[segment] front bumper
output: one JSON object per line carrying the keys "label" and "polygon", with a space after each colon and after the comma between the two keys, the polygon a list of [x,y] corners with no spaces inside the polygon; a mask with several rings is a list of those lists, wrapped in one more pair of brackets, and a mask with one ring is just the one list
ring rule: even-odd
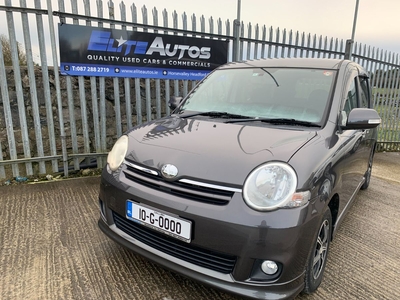
{"label": "front bumper", "polygon": [[110,238],[116,242],[142,256],[171,270],[207,285],[216,288],[223,290],[227,292],[246,297],[258,299],[292,299],[302,291],[304,283],[304,273],[289,282],[282,284],[266,284],[247,283],[235,281],[230,275],[224,275],[214,272],[208,270],[189,263],[182,264],[182,261],[171,256],[167,255],[136,240],[127,235],[114,226],[116,225],[108,226],[101,218],[98,222],[99,228]]}
{"label": "front bumper", "polygon": [[[227,205],[214,205],[207,203],[202,203],[170,195],[143,185],[131,184],[122,174],[116,179],[116,174],[111,175],[104,171],[99,196],[102,209],[102,216],[98,223],[101,230],[113,240],[143,256],[167,268],[211,286],[242,296],[261,299],[293,299],[304,287],[304,271],[319,220],[313,203],[300,208],[261,213],[250,209],[244,202],[240,193],[236,193]],[[125,218],[126,210],[126,203],[128,199],[159,209],[192,221],[193,225],[192,242],[188,244],[157,232],[153,234],[152,230],[145,228],[143,233],[140,226]],[[264,260],[274,260],[281,266],[278,277],[272,278],[257,276],[257,264]],[[208,267],[212,264],[223,263],[234,260],[230,269]],[[176,252],[165,250],[165,244]],[[203,264],[202,261],[211,259],[210,264]],[[177,255],[178,251],[185,255]]]}

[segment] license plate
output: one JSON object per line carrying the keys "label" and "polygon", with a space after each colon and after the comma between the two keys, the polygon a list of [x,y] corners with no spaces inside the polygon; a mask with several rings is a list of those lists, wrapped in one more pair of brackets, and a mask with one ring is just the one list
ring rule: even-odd
{"label": "license plate", "polygon": [[191,238],[191,221],[185,220],[179,217],[170,215],[170,214],[157,210],[147,206],[141,205],[137,203],[131,201],[127,201],[126,217],[131,220],[137,222],[168,235],[186,242],[190,244]]}

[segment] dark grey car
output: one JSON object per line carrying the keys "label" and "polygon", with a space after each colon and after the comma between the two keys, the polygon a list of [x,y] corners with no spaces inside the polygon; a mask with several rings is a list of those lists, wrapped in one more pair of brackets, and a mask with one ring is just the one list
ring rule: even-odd
{"label": "dark grey car", "polygon": [[276,59],[227,64],[214,71],[196,86],[184,100],[170,102],[174,111],[170,116],[135,127],[120,138],[109,153],[106,166],[103,171],[99,197],[101,217],[98,223],[102,231],[112,239],[134,251],[172,270],[209,285],[243,296],[264,299],[283,299],[292,298],[302,291],[309,293],[317,289],[321,282],[331,240],[360,188],[365,190],[369,184],[377,135],[376,128],[380,123],[379,115],[371,107],[371,96],[368,75],[362,67],[350,61],[325,59]]}

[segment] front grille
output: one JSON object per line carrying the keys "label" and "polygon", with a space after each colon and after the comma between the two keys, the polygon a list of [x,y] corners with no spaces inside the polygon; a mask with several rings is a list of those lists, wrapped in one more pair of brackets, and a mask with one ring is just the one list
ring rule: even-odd
{"label": "front grille", "polygon": [[152,172],[157,173],[157,175],[135,168],[136,164],[129,161],[126,165],[126,169],[123,171],[126,178],[135,183],[154,189],[176,196],[191,200],[212,204],[217,205],[227,205],[234,195],[234,191],[208,187],[176,181],[167,181],[155,171]]}
{"label": "front grille", "polygon": [[168,236],[129,220],[113,212],[114,224],[121,230],[135,239],[149,246],[162,252],[187,262],[212,270],[225,274],[230,274],[233,270],[236,260],[236,256],[227,255],[197,247]]}

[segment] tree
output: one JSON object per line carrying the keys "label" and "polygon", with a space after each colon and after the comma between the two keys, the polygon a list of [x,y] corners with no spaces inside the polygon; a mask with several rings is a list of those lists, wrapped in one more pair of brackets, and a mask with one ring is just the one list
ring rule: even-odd
{"label": "tree", "polygon": [[[12,66],[12,59],[11,46],[10,41],[6,35],[2,34],[1,36],[0,34],[0,40],[2,45],[3,55],[5,66]],[[18,41],[17,43],[17,47],[19,63],[22,66],[27,65],[27,61],[25,52],[22,46]]]}

